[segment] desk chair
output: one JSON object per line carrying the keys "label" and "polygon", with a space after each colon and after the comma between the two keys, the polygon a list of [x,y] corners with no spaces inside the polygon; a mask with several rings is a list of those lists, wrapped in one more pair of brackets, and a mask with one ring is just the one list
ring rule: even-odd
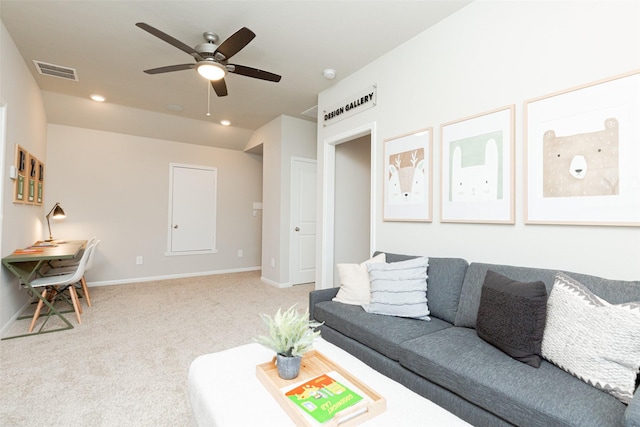
{"label": "desk chair", "polygon": [[[74,272],[79,264],[79,260],[74,260],[74,264],[72,264],[65,266],[54,267],[43,272],[44,276],[52,276],[66,274]],[[84,270],[87,271],[92,267],[97,247],[101,240],[97,240],[94,236],[88,244],[84,252],[89,252],[89,257]],[[80,283],[82,289],[82,293],[87,302],[88,307],[92,306],[87,284],[83,274]],[[82,313],[82,309],[80,307],[80,313]]]}
{"label": "desk chair", "polygon": [[[76,292],[75,284],[81,281],[90,255],[96,244],[95,242],[84,251],[78,265],[73,272],[62,274],[37,278],[30,282],[32,288],[39,288],[44,287],[42,294],[43,299],[47,297],[47,293],[55,291],[56,295],[61,295],[65,290],[69,290],[73,307],[78,323],[81,324],[80,311],[77,293]],[[39,317],[43,305],[43,301],[39,300],[28,331],[32,332],[35,325]]]}

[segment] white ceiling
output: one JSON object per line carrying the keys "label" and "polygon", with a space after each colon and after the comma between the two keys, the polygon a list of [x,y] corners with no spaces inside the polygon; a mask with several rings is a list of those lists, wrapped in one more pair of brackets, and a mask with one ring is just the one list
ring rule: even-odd
{"label": "white ceiling", "polygon": [[[421,1],[142,1],[62,1],[0,0],[0,16],[42,91],[49,122],[242,150],[252,131],[283,114],[309,120],[302,113],[316,105],[318,93],[468,4],[471,0]],[[208,30],[217,33],[222,41],[244,26],[256,33],[257,37],[230,61],[282,75],[282,82],[274,83],[231,74],[226,77],[229,96],[219,98],[211,91],[210,106],[211,116],[206,117],[208,83],[193,70],[154,75],[143,74],[144,69],[193,62],[192,57],[135,26],[135,22],[145,22],[192,47],[203,42],[202,33]],[[76,69],[79,78],[78,82],[40,75],[34,67],[33,59]],[[96,115],[94,102],[87,99],[92,93],[102,94],[108,99]],[[322,78],[324,68],[335,68],[338,76],[332,81]],[[167,109],[168,103],[184,106],[184,111],[177,112]],[[217,124],[224,118],[233,123],[229,129]]]}

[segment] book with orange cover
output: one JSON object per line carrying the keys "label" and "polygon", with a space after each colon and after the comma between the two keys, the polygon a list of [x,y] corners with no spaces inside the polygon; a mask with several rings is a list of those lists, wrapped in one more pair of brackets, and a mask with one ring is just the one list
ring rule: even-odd
{"label": "book with orange cover", "polygon": [[42,249],[28,248],[24,249],[17,249],[12,253],[17,254],[26,254],[37,253],[41,253],[45,250]]}

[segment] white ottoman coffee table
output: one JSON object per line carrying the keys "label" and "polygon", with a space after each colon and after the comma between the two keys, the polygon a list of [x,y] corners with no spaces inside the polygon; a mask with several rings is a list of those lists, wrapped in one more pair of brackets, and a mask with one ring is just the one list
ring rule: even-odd
{"label": "white ottoman coffee table", "polygon": [[[256,343],[252,343],[220,352],[201,356],[195,359],[191,364],[188,375],[188,393],[192,411],[192,424],[196,426],[216,426],[220,427],[235,426],[295,426],[291,419],[256,376],[256,365],[270,361],[273,357],[273,352]],[[386,399],[387,411],[365,422],[361,425],[386,427],[394,425],[406,427],[417,426],[470,426],[466,422],[396,382],[379,373],[345,351],[322,339],[317,339],[314,348],[328,357],[369,386]]]}

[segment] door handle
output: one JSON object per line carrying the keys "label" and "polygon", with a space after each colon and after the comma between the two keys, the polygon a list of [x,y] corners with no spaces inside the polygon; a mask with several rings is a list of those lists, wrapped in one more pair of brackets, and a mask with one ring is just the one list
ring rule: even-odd
{"label": "door handle", "polygon": [[293,229],[297,232],[301,230],[300,229],[299,227],[295,227],[295,229]]}
{"label": "door handle", "polygon": [[178,225],[177,224],[173,226],[174,229],[178,229]]}

